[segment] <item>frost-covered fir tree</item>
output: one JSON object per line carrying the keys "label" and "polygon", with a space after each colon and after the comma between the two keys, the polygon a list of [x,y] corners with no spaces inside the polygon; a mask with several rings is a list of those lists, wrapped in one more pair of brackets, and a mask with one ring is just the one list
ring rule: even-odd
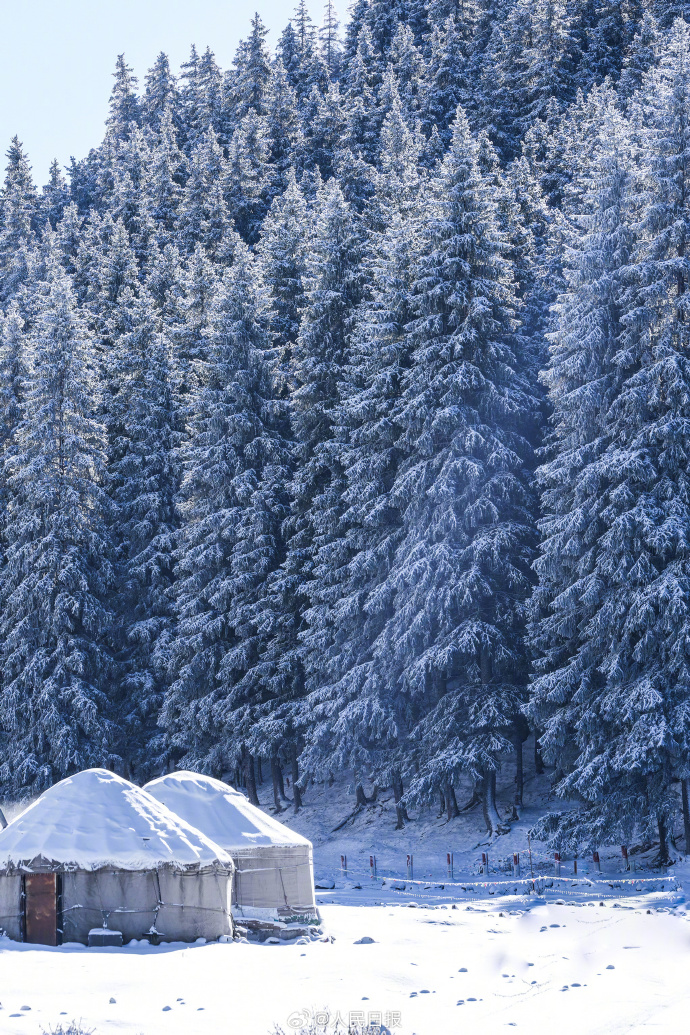
{"label": "frost-covered fir tree", "polygon": [[34,245],[34,223],[36,215],[37,195],[28,158],[19,139],[15,135],[6,156],[8,161],[2,192],[0,196],[0,302],[6,302],[16,296],[27,277],[31,251]]}
{"label": "frost-covered fir tree", "polygon": [[115,507],[110,533],[114,557],[115,585],[111,605],[115,613],[113,645],[119,663],[121,736],[129,767],[137,778],[143,779],[159,769],[157,720],[162,698],[165,674],[157,659],[164,654],[172,631],[171,597],[174,537],[177,525],[174,501],[178,486],[177,457],[179,415],[175,407],[170,342],[162,332],[153,300],[143,288],[136,296],[129,287],[121,295],[108,323],[112,347],[106,361],[110,397],[107,412],[109,443],[106,487]]}
{"label": "frost-covered fir tree", "polygon": [[310,698],[317,720],[310,734],[309,767],[323,774],[335,767],[373,775],[378,786],[392,785],[398,808],[398,826],[404,821],[402,763],[405,751],[405,715],[398,705],[403,703],[373,661],[373,646],[388,616],[390,597],[379,592],[389,572],[402,527],[401,515],[391,500],[390,490],[404,454],[400,444],[401,428],[394,415],[410,353],[404,329],[410,318],[411,262],[417,238],[423,192],[417,167],[422,143],[405,126],[399,100],[383,125],[381,171],[371,209],[377,232],[365,261],[366,279],[372,286],[371,295],[357,311],[342,380],[344,386],[338,419],[344,430],[342,456],[345,479],[342,496],[342,515],[337,527],[338,548],[331,553],[346,558],[328,598],[311,618],[310,640],[316,636],[319,644],[319,685]]}
{"label": "frost-covered fir tree", "polygon": [[0,611],[2,688],[0,718],[7,746],[1,770],[3,785],[13,793],[38,792],[69,773],[91,766],[119,764],[113,750],[117,704],[112,697],[114,666],[108,647],[111,619],[106,600],[113,581],[105,519],[108,507],[102,484],[105,461],[105,431],[94,418],[99,388],[93,361],[93,343],[69,281],[49,241],[34,326],[26,343],[29,367],[14,446],[6,460],[4,474],[12,497],[4,536],[5,562],[0,573]]}
{"label": "frost-covered fir tree", "polygon": [[0,321],[0,550],[4,548],[4,528],[9,519],[9,512],[12,495],[8,485],[9,461],[16,448],[16,435],[23,415],[22,410],[28,362],[26,336],[24,332],[24,321],[21,317],[17,303],[13,301],[8,308],[7,313]]}
{"label": "frost-covered fir tree", "polygon": [[276,566],[281,507],[276,498],[281,481],[282,451],[279,438],[272,429],[271,388],[266,352],[269,343],[265,297],[258,271],[245,245],[237,244],[233,263],[223,278],[210,319],[208,360],[200,364],[200,384],[194,398],[188,439],[182,450],[184,470],[179,502],[182,525],[177,550],[175,601],[178,629],[167,653],[171,681],[161,714],[172,761],[219,775],[245,757],[255,720],[254,701],[237,687],[256,660],[260,642],[254,609],[267,573]]}
{"label": "frost-covered fir tree", "polygon": [[525,436],[536,405],[515,350],[516,308],[512,272],[497,223],[493,193],[480,174],[476,144],[460,109],[455,122],[451,147],[442,165],[426,211],[426,228],[418,247],[412,282],[412,319],[405,328],[412,354],[395,414],[402,427],[400,442],[407,454],[390,489],[391,502],[402,516],[402,536],[382,592],[390,595],[390,617],[374,647],[374,660],[396,691],[404,695],[417,721],[412,731],[420,765],[411,794],[426,795],[464,773],[482,780],[484,815],[488,829],[495,832],[502,824],[495,807],[495,778],[502,754],[511,749],[511,734],[525,696],[527,674],[523,632],[533,534],[533,507],[528,475],[530,452]]}
{"label": "frost-covered fir tree", "polygon": [[602,152],[588,198],[593,226],[583,243],[559,309],[561,316],[549,377],[556,407],[552,458],[542,471],[545,511],[535,638],[540,661],[530,712],[546,726],[545,749],[562,773],[557,790],[584,803],[579,813],[553,818],[544,828],[561,842],[598,844],[658,828],[661,860],[667,857],[667,832],[678,802],[671,781],[688,775],[688,545],[687,404],[690,373],[687,361],[687,157],[690,141],[687,116],[690,93],[687,24],[676,22],[658,69],[647,75],[642,94],[642,183],[627,186],[632,151],[610,115],[602,128]]}

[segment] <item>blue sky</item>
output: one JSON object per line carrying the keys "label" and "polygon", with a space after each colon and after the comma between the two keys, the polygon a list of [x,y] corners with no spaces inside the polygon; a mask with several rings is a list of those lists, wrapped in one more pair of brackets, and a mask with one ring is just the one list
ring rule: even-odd
{"label": "blue sky", "polygon": [[[229,66],[239,40],[247,36],[253,11],[257,10],[270,31],[273,44],[294,12],[295,0],[115,0],[3,0],[0,42],[0,146],[4,155],[11,138],[17,133],[28,151],[37,183],[44,184],[51,159],[67,164],[71,155],[82,157],[101,140],[116,56],[123,51],[141,82],[159,51],[167,52],[175,69],[187,58],[192,42],[201,50],[210,45],[223,69]],[[314,22],[322,23],[323,0],[307,0]],[[342,22],[347,9],[347,0],[337,4]]]}

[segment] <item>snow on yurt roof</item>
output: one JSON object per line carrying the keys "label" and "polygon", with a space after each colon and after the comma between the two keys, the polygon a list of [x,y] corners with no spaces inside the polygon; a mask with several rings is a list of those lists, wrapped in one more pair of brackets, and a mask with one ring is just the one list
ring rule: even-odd
{"label": "snow on yurt roof", "polygon": [[39,858],[47,863],[88,870],[110,867],[132,871],[149,869],[168,864],[181,869],[212,866],[215,862],[232,869],[231,857],[207,836],[187,823],[146,792],[112,772],[98,768],[84,771],[63,780],[46,791],[0,833],[0,869],[23,868]]}
{"label": "snow on yurt roof", "polygon": [[222,781],[194,772],[182,771],[167,775],[150,782],[143,788],[188,822],[197,826],[215,841],[229,851],[257,846],[312,846],[308,840],[251,804],[241,793]]}

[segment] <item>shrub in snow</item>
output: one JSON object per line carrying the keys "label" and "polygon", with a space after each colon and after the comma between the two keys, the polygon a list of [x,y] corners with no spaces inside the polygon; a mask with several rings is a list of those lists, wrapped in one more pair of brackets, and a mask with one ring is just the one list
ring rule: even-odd
{"label": "shrub in snow", "polygon": [[71,1021],[67,1025],[61,1024],[56,1028],[42,1029],[41,1035],[94,1035],[94,1029],[82,1027],[81,1022]]}

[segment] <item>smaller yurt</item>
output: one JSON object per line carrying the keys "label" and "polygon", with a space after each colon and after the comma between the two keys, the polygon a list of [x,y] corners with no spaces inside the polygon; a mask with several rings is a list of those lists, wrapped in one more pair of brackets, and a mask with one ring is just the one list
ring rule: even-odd
{"label": "smaller yurt", "polygon": [[51,945],[67,942],[87,943],[98,927],[121,933],[123,941],[146,938],[155,941],[210,939],[232,934],[231,908],[233,861],[223,849],[137,786],[105,769],[93,769],[76,774],[50,788],[0,832],[0,929],[15,940]]}
{"label": "smaller yurt", "polygon": [[146,785],[144,789],[187,822],[196,826],[231,854],[236,867],[233,888],[233,911],[236,917],[268,920],[309,922],[318,918],[315,900],[311,842],[250,803],[241,793],[221,781],[193,772],[182,771],[159,778]]}

